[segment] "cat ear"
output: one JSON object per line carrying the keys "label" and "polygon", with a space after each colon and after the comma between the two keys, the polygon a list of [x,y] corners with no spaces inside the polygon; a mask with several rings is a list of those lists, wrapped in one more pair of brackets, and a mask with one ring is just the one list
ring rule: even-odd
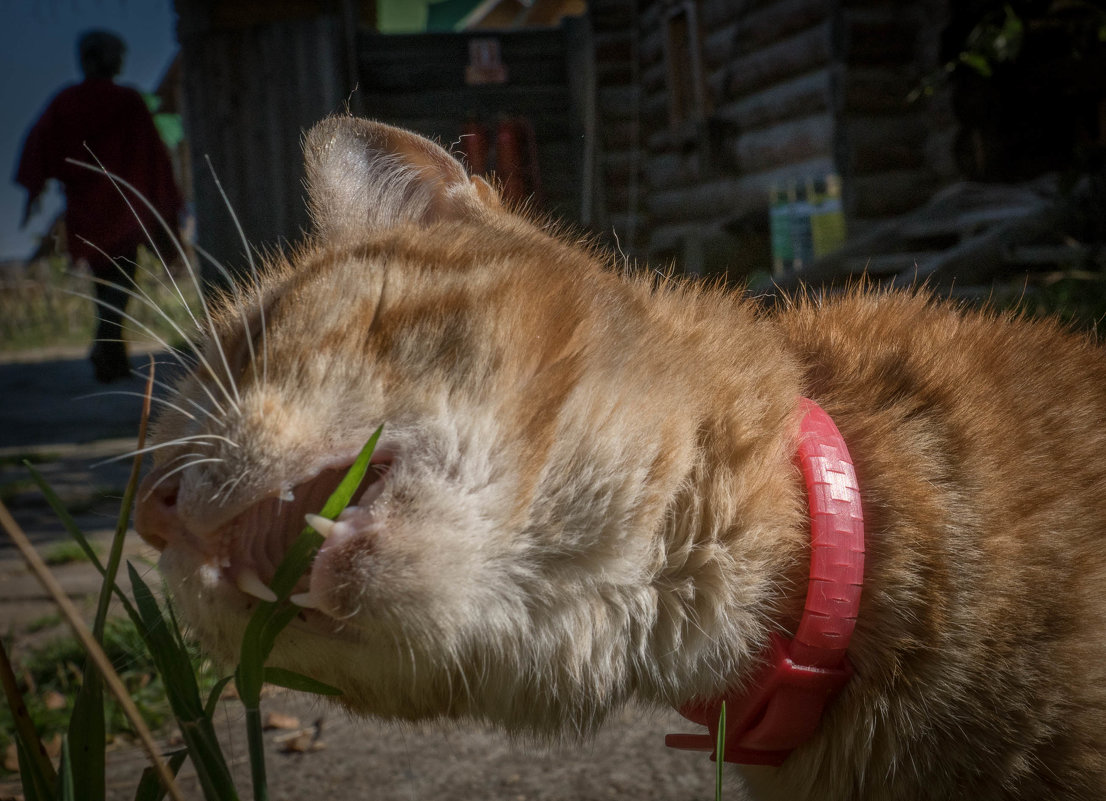
{"label": "cat ear", "polygon": [[460,163],[441,147],[414,133],[385,124],[347,116],[334,116],[317,123],[307,135],[304,148],[310,211],[318,234],[324,238],[362,237],[370,232],[409,222],[426,224],[438,220],[477,216],[501,205],[494,189],[480,177],[469,177]]}

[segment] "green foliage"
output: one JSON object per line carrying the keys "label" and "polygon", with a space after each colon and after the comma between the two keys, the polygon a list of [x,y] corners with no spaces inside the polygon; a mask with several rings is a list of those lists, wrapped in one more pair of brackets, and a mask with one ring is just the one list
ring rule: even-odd
{"label": "green foliage", "polygon": [[209,801],[233,801],[238,798],[229,769],[218,743],[211,720],[201,700],[198,679],[186,660],[188,649],[174,618],[166,620],[153,594],[132,565],[128,564],[128,572],[134,594],[136,615],[141,621],[144,640],[163,680],[167,696],[198,777],[205,797]]}
{"label": "green foliage", "polygon": [[[245,708],[251,757],[251,773],[256,801],[266,801],[268,792],[261,735],[260,694],[263,681],[276,675],[286,681],[309,682],[320,686],[325,694],[340,694],[308,677],[302,677],[285,670],[275,674],[264,666],[279,634],[300,611],[288,600],[301,576],[306,572],[324,538],[316,531],[307,525],[286,553],[271,583],[271,588],[278,598],[274,603],[261,602],[251,617],[243,637],[240,662],[235,674],[236,686]],[[319,513],[322,518],[334,519],[348,505],[369,468],[372,454],[382,431],[382,426],[374,432],[345,476]]]}
{"label": "green foliage", "polygon": [[[16,351],[34,347],[71,344],[87,344],[91,342],[95,326],[94,303],[86,298],[95,294],[92,279],[86,272],[74,270],[66,256],[56,256],[29,263],[21,275],[0,278],[0,351]],[[149,295],[149,302],[131,299],[127,312],[172,344],[179,338],[173,327],[156,307],[186,331],[190,330],[191,322],[187,309],[164,276],[164,270],[150,251],[142,247],[139,252],[137,277],[138,292]],[[191,281],[179,281],[180,289],[187,304],[194,306],[198,302],[195,288]],[[132,340],[150,340],[151,336],[132,323],[127,323],[128,335]]]}
{"label": "green foliage", "polygon": [[[43,559],[49,565],[58,565],[76,562],[89,561],[89,556],[78,543],[70,541],[64,541],[53,544],[43,552]],[[97,543],[91,543],[94,552],[98,554],[101,549]]]}
{"label": "green foliage", "polygon": [[1095,270],[1070,270],[1042,276],[1033,286],[1027,286],[1023,281],[996,288],[994,302],[998,307],[1021,311],[1034,316],[1055,317],[1076,328],[1092,332],[1101,338],[1104,332],[1103,326],[1106,321],[1106,273]]}
{"label": "green foliage", "polygon": [[27,624],[26,629],[29,633],[34,633],[58,626],[62,623],[62,619],[60,615],[56,613],[50,613],[36,618]]}
{"label": "green foliage", "polygon": [[[163,607],[132,563],[127,566],[134,602],[122,593],[114,579],[137,479],[136,469],[125,494],[112,550],[106,567],[43,477],[28,464],[31,474],[84,556],[106,577],[93,630],[145,721],[155,727],[174,717],[187,748],[170,756],[169,770],[173,776],[190,757],[206,801],[236,801],[238,796],[211,722],[220,693],[232,677],[215,680],[209,666],[185,640],[170,606]],[[17,669],[23,684],[8,693],[8,704],[0,709],[0,745],[17,742],[25,794],[29,801],[73,798],[77,786],[83,799],[102,798],[105,743],[110,732],[129,730],[129,723],[112,701],[103,699],[100,675],[88,667],[85,651],[74,637],[63,637],[27,655]],[[260,715],[260,686],[265,682],[323,695],[338,695],[340,691],[310,677],[264,665],[280,632],[299,611],[288,599],[322,541],[320,534],[307,526],[285,556],[271,584],[279,599],[273,604],[262,603],[249,622],[242,646],[242,661],[234,677],[245,705],[255,800],[268,798]],[[380,432],[378,428],[319,514],[332,520],[348,505],[367,472]],[[60,734],[63,754],[59,776],[47,775],[50,765],[28,759],[28,754],[39,753],[39,742]],[[157,801],[165,790],[157,776],[148,769],[137,786],[136,801]],[[35,730],[16,735],[11,709],[17,707],[26,698]],[[121,601],[129,619],[106,618],[107,598],[113,594]]]}
{"label": "green foliage", "polygon": [[988,79],[993,78],[997,70],[1025,58],[1027,37],[1035,32],[1047,30],[1063,36],[1067,43],[1070,62],[1087,70],[1094,61],[1090,56],[1106,39],[1106,10],[1098,3],[1081,0],[1043,4],[1029,0],[1012,0],[1008,2],[977,3],[975,20],[954,58],[926,77],[907,97],[912,102],[923,96],[929,96],[956,71],[962,68]]}
{"label": "green foliage", "polygon": [[1025,25],[1022,19],[1010,5],[1005,5],[1001,12],[985,16],[972,30],[959,57],[959,61],[987,79],[993,75],[995,65],[1016,60],[1021,51],[1024,39]]}
{"label": "green foliage", "polygon": [[[49,740],[66,730],[77,692],[81,685],[85,656],[82,646],[74,636],[68,634],[54,639],[26,654],[15,666],[31,717],[35,721],[42,739]],[[170,720],[171,710],[166,698],[164,685],[155,664],[133,622],[125,618],[109,618],[105,628],[104,649],[145,718],[155,728]],[[217,679],[210,662],[202,657],[194,645],[186,650],[186,664],[199,678],[200,686],[208,690]],[[107,698],[105,720],[109,739],[120,734],[132,734],[130,725],[115,702]],[[0,708],[0,747],[4,748],[13,741],[14,723],[9,707],[4,703]],[[50,708],[62,700],[63,706]]]}

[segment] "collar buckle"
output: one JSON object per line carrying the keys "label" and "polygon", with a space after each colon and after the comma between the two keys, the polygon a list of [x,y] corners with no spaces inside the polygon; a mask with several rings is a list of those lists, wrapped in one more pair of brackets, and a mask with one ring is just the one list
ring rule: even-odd
{"label": "collar buckle", "polygon": [[854,670],[846,658],[838,668],[824,668],[797,664],[788,653],[789,640],[774,632],[771,636],[771,650],[766,662],[752,681],[753,692],[729,691],[721,698],[703,703],[691,703],[679,709],[680,714],[692,721],[708,728],[710,734],[671,734],[666,736],[666,745],[675,749],[712,752],[716,749],[721,702],[726,702],[727,714],[724,761],[741,764],[779,766],[793,749],[810,738],[818,727],[824,707],[850,680]]}

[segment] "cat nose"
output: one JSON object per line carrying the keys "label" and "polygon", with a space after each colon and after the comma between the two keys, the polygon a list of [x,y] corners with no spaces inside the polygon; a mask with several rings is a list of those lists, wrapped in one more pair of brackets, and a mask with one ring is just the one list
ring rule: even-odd
{"label": "cat nose", "polygon": [[148,474],[139,487],[134,517],[134,525],[137,532],[145,541],[160,551],[172,542],[185,539],[185,527],[178,514],[177,501],[180,484],[176,476],[166,476],[165,468],[156,468]]}

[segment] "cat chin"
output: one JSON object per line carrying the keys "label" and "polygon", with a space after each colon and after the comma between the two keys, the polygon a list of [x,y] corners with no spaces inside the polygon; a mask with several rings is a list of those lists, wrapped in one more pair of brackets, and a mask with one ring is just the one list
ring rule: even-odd
{"label": "cat chin", "polygon": [[[544,740],[574,739],[595,730],[611,710],[624,703],[631,658],[617,647],[622,639],[594,605],[573,605],[532,618],[522,628],[521,598],[511,600],[501,592],[461,601],[455,598],[436,605],[434,614],[408,607],[378,615],[358,614],[343,622],[307,609],[282,632],[267,664],[301,673],[342,690],[337,702],[354,714],[414,721],[439,718],[483,719],[497,723],[512,732]],[[244,630],[258,600],[238,590],[217,567],[198,553],[171,546],[163,551],[159,567],[173,591],[173,603],[180,617],[216,662],[229,671],[238,663]],[[404,616],[402,626],[394,616]]]}
{"label": "cat chin", "polygon": [[[333,700],[353,714],[411,721],[445,718],[490,718],[515,731],[549,739],[561,738],[561,730],[582,731],[578,719],[597,720],[594,710],[587,712],[547,709],[536,715],[516,698],[521,687],[514,680],[514,666],[480,649],[467,648],[450,640],[450,633],[443,629],[431,632],[412,627],[405,631],[374,626],[363,628],[355,622],[338,623],[322,613],[305,610],[282,632],[267,664],[303,674],[340,689],[341,695]],[[228,673],[239,661],[242,636],[258,600],[239,591],[220,570],[197,553],[171,547],[162,552],[159,568],[173,589],[173,605],[192,636],[203,642],[207,653]],[[478,632],[469,632],[465,640],[484,639]]]}

